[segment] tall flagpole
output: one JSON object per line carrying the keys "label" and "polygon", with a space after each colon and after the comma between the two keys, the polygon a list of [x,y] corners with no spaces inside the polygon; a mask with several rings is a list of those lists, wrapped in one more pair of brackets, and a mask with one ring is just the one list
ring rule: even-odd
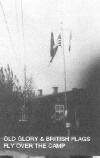
{"label": "tall flagpole", "polygon": [[64,92],[65,98],[64,97],[65,101],[65,110],[68,110],[67,103],[67,94],[66,93],[67,89],[66,85],[67,81],[66,76],[66,61],[65,57],[64,44],[64,38],[63,27],[63,23],[61,23],[62,27],[61,25],[61,30],[62,44],[62,50],[63,54],[64,68],[64,90],[65,94]]}
{"label": "tall flagpole", "polygon": [[[68,119],[68,114],[69,116],[68,112],[69,114],[67,102],[67,93],[66,95],[67,91],[67,86],[66,88],[67,81],[66,74],[67,76],[66,69],[66,58],[64,48],[64,39],[63,26],[61,27],[62,41],[62,50],[63,54],[64,68],[64,85],[65,91],[64,89],[65,101],[65,112],[66,112],[68,113],[65,113],[65,126],[67,129],[67,133],[69,137],[70,135],[70,130],[71,124]],[[66,120],[67,117],[67,122]],[[62,22],[61,24],[63,24]]]}
{"label": "tall flagpole", "polygon": [[[63,32],[63,26],[61,27],[62,41],[62,50],[63,54],[64,68],[64,82],[65,94],[64,92],[65,98],[65,112],[66,112],[68,113],[65,113],[65,117],[66,119],[67,117],[67,122],[65,118],[65,127],[67,128],[67,133],[69,137],[70,135],[71,130],[70,132],[71,129],[71,124],[68,119],[68,114],[69,116],[68,112],[69,114],[68,108],[67,97],[67,86],[66,88],[67,81],[66,74],[67,76],[66,69],[66,58],[64,48],[64,32],[63,34],[64,30]],[[62,22],[61,24],[63,24]]]}

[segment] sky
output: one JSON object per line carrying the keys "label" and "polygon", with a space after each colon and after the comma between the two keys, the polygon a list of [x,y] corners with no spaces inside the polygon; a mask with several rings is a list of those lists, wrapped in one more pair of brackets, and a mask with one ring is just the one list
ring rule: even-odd
{"label": "sky", "polygon": [[[62,48],[59,48],[53,61],[49,67],[50,55],[50,35],[52,31],[54,34],[55,42],[61,30],[61,22],[63,23],[64,45],[64,49],[66,64],[66,68],[67,90],[71,90],[73,88],[82,88],[84,78],[88,76],[89,70],[94,61],[100,58],[100,54],[99,50],[100,44],[100,0],[46,0],[22,0],[22,12],[21,9],[21,0],[1,0],[5,15],[6,19],[6,23],[3,14],[1,6],[0,9],[0,66],[5,66],[9,64],[19,79],[21,84],[23,83],[24,74],[23,69],[26,64],[27,74],[28,77],[32,76],[33,80],[33,86],[36,90],[39,89],[43,89],[44,94],[52,93],[52,87],[58,86],[60,91],[64,91],[64,70],[63,53]],[[70,31],[72,32],[71,49],[70,53],[68,52],[69,42],[69,37]],[[23,31],[24,33],[24,41],[23,38]],[[22,17],[23,19],[23,26],[22,23]]]}

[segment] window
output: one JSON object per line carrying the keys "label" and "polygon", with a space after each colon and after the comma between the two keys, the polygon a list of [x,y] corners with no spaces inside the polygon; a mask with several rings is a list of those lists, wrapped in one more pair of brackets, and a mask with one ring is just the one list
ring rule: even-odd
{"label": "window", "polygon": [[55,112],[62,113],[64,113],[64,105],[55,105]]}

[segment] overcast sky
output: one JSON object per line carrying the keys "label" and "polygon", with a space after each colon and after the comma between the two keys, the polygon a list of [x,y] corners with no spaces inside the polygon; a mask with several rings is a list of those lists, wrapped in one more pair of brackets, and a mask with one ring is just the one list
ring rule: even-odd
{"label": "overcast sky", "polygon": [[[47,0],[22,0],[23,14],[24,32],[24,36],[25,52],[23,48],[22,27],[21,0],[1,0],[7,21],[10,33],[12,45],[7,31],[7,27],[5,23],[1,8],[0,9],[0,65],[4,66],[10,64],[14,72],[18,77],[22,84],[23,78],[23,73],[24,63],[27,67],[27,74],[28,76],[32,75],[34,83],[35,89],[42,88],[44,91],[44,93],[51,93],[51,87],[55,86],[59,87],[60,91],[64,91],[64,82],[63,59],[62,50],[63,49],[59,48],[55,57],[52,63],[48,68],[48,66],[50,59],[50,33],[53,31],[56,42],[57,37],[61,30],[60,31],[61,26],[60,23],[63,22],[64,36],[64,42],[65,46],[64,49],[66,56],[67,83],[67,90],[71,89],[75,87],[82,87],[82,82],[83,78],[85,72],[87,72],[88,66],[92,64],[95,58],[100,57],[100,53],[99,49],[100,45],[100,0]],[[69,55],[68,51],[68,42],[70,30],[72,31],[71,51]]]}

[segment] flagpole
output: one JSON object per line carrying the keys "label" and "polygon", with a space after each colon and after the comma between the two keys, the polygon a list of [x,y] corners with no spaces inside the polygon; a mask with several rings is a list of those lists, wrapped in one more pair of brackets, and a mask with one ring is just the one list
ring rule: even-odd
{"label": "flagpole", "polygon": [[[67,133],[69,137],[71,133],[71,124],[68,118],[69,113],[68,109],[67,98],[67,88],[66,83],[67,85],[67,81],[66,74],[67,76],[66,69],[66,58],[64,48],[64,37],[63,30],[63,26],[61,27],[62,41],[62,50],[63,54],[64,68],[64,85],[65,91],[64,89],[65,101],[65,126],[67,129]],[[62,22],[61,24],[63,24]],[[67,112],[67,113],[66,114],[66,112]]]}
{"label": "flagpole", "polygon": [[[64,69],[64,88],[65,102],[65,110],[68,110],[67,103],[67,94],[66,93],[67,89],[66,82],[67,84],[66,73],[66,61],[65,57],[64,44],[64,38],[63,29],[63,25],[61,28],[62,42],[62,49],[63,55]],[[61,24],[63,24],[62,22]]]}

